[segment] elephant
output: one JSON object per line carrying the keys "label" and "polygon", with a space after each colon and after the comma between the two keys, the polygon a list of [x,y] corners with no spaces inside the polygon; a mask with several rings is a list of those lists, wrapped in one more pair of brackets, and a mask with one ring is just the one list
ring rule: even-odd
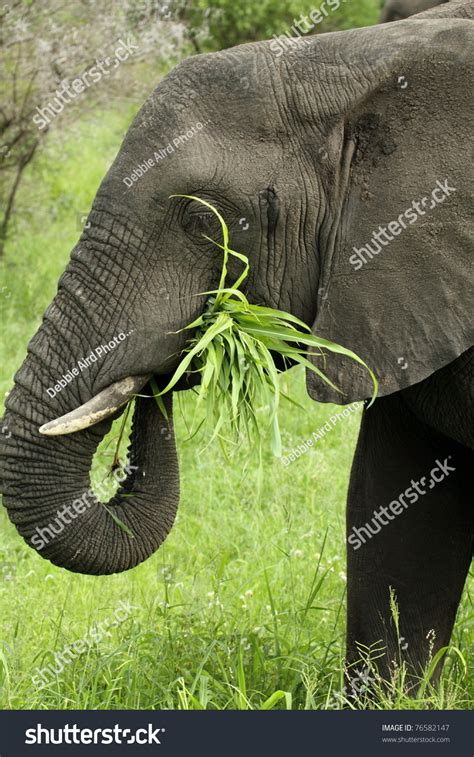
{"label": "elephant", "polygon": [[385,4],[381,12],[379,23],[384,23],[402,20],[447,2],[450,0],[386,0]]}
{"label": "elephant", "polygon": [[[472,497],[470,486],[474,457],[474,333],[468,305],[472,300],[472,254],[469,247],[470,185],[464,148],[470,133],[471,94],[465,84],[472,73],[474,1],[457,0],[403,22],[301,38],[277,56],[272,40],[186,58],[161,81],[139,111],[97,193],[84,228],[6,399],[0,477],[8,516],[26,542],[54,564],[79,573],[102,575],[128,570],[150,557],[172,529],[179,498],[179,474],[172,420],[172,396],[166,395],[167,420],[151,397],[150,376],[163,386],[178,364],[188,338],[182,329],[198,317],[219,280],[222,260],[212,243],[221,233],[214,214],[188,196],[201,197],[219,209],[229,225],[233,249],[245,251],[251,263],[245,291],[251,302],[287,311],[302,320],[315,334],[353,349],[378,376],[379,394],[372,407],[364,407],[347,499],[347,662],[356,665],[362,651],[379,644],[378,670],[387,677],[400,652],[415,677],[434,653],[448,644],[472,554]],[[89,474],[94,452],[127,400],[136,394],[127,478],[105,508],[90,491]],[[368,399],[373,389],[366,370],[343,356],[330,354],[325,371],[340,393],[308,371],[306,389],[314,401],[346,405]],[[390,608],[390,593],[399,605],[400,627],[396,629]],[[229,262],[229,280],[234,281],[242,266],[236,259]],[[184,377],[176,390],[188,388]]]}

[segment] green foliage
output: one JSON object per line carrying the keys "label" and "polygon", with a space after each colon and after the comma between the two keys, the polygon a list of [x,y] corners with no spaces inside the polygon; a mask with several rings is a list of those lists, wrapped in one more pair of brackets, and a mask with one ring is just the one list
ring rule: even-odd
{"label": "green foliage", "polygon": [[[338,8],[335,0],[333,6],[320,0],[251,0],[244,2],[235,2],[235,0],[194,0],[185,7],[184,18],[192,37],[197,40],[202,50],[218,50],[247,42],[269,39],[274,35],[289,32],[294,23],[305,16],[311,25],[310,11],[325,7],[327,12],[320,23],[314,26],[313,33],[327,32],[369,25],[376,23],[380,11],[379,0],[342,0]],[[303,25],[302,29],[309,28]]]}
{"label": "green foliage", "polygon": [[[309,358],[325,358],[325,351],[341,354],[361,364],[368,370],[373,382],[373,403],[379,386],[375,376],[362,360],[350,350],[325,339],[313,335],[305,323],[288,313],[268,307],[251,304],[239,288],[249,274],[249,262],[246,256],[229,248],[229,230],[223,217],[214,206],[197,196],[181,196],[210,208],[220,222],[223,238],[222,245],[206,237],[223,251],[223,262],[218,289],[204,294],[211,295],[202,314],[184,329],[193,331],[193,336],[178,367],[169,382],[157,398],[172,389],[186,372],[200,373],[200,380],[196,410],[205,403],[206,417],[214,428],[212,439],[217,437],[222,441],[229,432],[239,441],[244,435],[251,443],[261,441],[258,406],[262,405],[268,408],[266,426],[272,429],[272,448],[275,456],[281,456],[281,441],[278,420],[279,397],[279,372],[273,356],[281,356],[284,368],[299,364],[314,372],[335,390],[340,391]],[[243,272],[229,289],[225,287],[229,256],[234,256],[244,264]]]}

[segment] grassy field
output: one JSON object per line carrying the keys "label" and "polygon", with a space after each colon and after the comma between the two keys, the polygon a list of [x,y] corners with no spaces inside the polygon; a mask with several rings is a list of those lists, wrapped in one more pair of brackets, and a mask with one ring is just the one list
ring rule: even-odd
{"label": "grassy field", "polygon": [[[24,544],[2,510],[0,545],[0,699],[2,708],[195,708],[339,708],[344,647],[345,581],[344,504],[350,465],[359,423],[358,412],[340,421],[316,446],[286,468],[266,450],[261,465],[250,449],[242,449],[231,466],[225,462],[216,444],[206,449],[205,436],[188,441],[184,418],[191,415],[193,397],[185,396],[176,420],[182,477],[182,498],[177,522],[163,548],[146,563],[125,574],[99,578],[74,575],[51,565]],[[118,147],[133,113],[107,114],[51,141],[21,190],[15,228],[1,270],[0,305],[3,321],[1,395],[11,387],[12,376],[24,357],[26,344],[36,330],[79,232],[79,216],[87,211],[99,182]],[[449,653],[440,689],[415,701],[405,699],[397,683],[380,708],[472,707],[473,671],[466,672],[458,654]],[[303,376],[296,371],[284,380],[304,409],[284,405],[281,420],[284,454],[311,437],[333,414],[334,407],[314,404],[305,394]],[[452,642],[466,659],[473,658],[472,599],[466,589]],[[104,444],[95,477],[102,478],[114,444]],[[58,673],[39,677],[48,665],[55,665]],[[69,645],[80,641],[71,655]]]}

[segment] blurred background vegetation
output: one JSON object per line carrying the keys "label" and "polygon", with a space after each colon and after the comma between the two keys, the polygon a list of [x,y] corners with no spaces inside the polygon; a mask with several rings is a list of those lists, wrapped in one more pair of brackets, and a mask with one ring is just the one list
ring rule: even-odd
{"label": "blurred background vegetation", "polygon": [[[4,251],[9,226],[13,220],[18,190],[27,168],[37,157],[51,130],[73,131],[77,124],[96,117],[98,111],[115,108],[123,113],[131,103],[137,109],[165,72],[182,58],[190,54],[211,51],[291,32],[292,25],[323,5],[309,0],[172,0],[103,0],[99,3],[89,0],[62,1],[58,0],[11,0],[0,7],[0,63],[3,73],[0,84],[0,257]],[[39,112],[52,101],[57,89],[78,79],[102,62],[112,59],[120,41],[134,45],[133,53],[119,65],[107,67],[101,78],[63,107],[62,112],[43,128],[39,127]],[[310,33],[318,33],[368,25],[376,22],[380,7],[380,0],[341,1],[340,7],[333,6]]]}

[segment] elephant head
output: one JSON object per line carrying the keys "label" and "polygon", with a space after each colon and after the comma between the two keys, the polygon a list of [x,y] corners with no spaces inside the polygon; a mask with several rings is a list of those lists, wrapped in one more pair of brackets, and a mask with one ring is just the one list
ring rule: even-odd
{"label": "elephant head", "polygon": [[411,16],[448,2],[450,0],[386,0],[380,16],[380,23],[384,23],[402,20]]}
{"label": "elephant head", "polygon": [[[214,216],[197,203],[175,195],[196,195],[217,206],[230,226],[234,249],[245,251],[252,264],[246,292],[252,301],[292,312],[320,335],[353,349],[377,374],[383,395],[417,383],[464,352],[473,341],[472,325],[462,319],[471,293],[466,225],[469,208],[464,156],[459,147],[469,135],[466,82],[469,78],[473,3],[452,2],[449,14],[395,24],[300,39],[283,53],[268,41],[189,59],[177,66],[159,85],[141,108],[96,196],[87,223],[38,332],[31,341],[6,404],[7,435],[2,435],[2,487],[9,516],[27,542],[52,562],[78,572],[101,574],[131,569],[154,552],[171,528],[178,500],[178,473],[169,399],[167,422],[149,396],[137,399],[130,452],[131,474],[106,508],[88,493],[91,457],[126,398],[139,391],[151,375],[164,378],[176,367],[186,339],[179,331],[203,310],[207,293],[218,284],[222,255],[205,237],[220,239]],[[370,378],[355,363],[328,355],[326,371],[345,394],[340,396],[310,375],[308,393],[317,400],[349,403],[371,396]],[[44,436],[39,427],[75,410],[69,435]],[[390,227],[391,242],[375,245],[371,235],[381,227]],[[85,370],[71,371],[89,356]],[[436,198],[430,209],[421,198]]]}

